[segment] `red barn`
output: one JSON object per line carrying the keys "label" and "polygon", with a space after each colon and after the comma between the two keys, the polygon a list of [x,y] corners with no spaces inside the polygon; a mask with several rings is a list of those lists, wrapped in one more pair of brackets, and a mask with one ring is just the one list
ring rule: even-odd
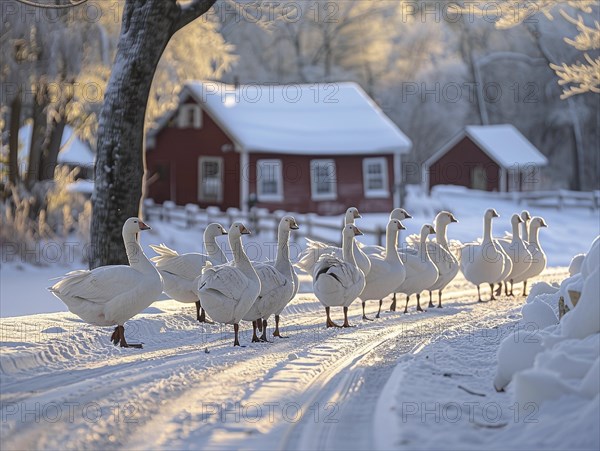
{"label": "red barn", "polygon": [[169,199],[179,204],[195,203],[202,207],[217,206],[224,210],[230,207],[245,209],[253,205],[274,210],[280,209],[302,213],[339,214],[351,205],[365,212],[386,212],[399,204],[399,185],[401,177],[400,156],[411,149],[411,142],[356,83],[270,85],[227,85],[215,82],[191,82],[182,89],[178,108],[161,121],[158,128],[150,132],[147,139],[148,197],[159,203]]}
{"label": "red barn", "polygon": [[546,157],[536,148],[512,125],[467,126],[465,130],[455,136],[424,163],[422,180],[425,189],[429,191],[436,185],[458,185],[488,191],[529,191],[539,189],[542,178],[540,168],[548,163]]}

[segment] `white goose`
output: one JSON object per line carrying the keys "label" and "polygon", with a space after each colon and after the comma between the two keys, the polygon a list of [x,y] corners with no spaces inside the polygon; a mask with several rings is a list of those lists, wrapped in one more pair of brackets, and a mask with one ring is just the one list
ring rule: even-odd
{"label": "white goose", "polygon": [[[306,250],[300,256],[300,260],[295,265],[309,274],[313,274],[315,265],[322,254],[332,254],[341,260],[342,256],[342,248],[306,238],[307,244]],[[370,262],[366,255],[359,247],[355,239],[354,241],[353,248],[357,264],[364,274],[368,274],[370,267]],[[357,208],[351,207],[347,209],[344,220],[346,225],[354,225],[355,218],[361,218]]]}
{"label": "white goose", "polygon": [[122,234],[130,266],[124,265],[114,265],[99,267],[92,270],[79,270],[70,272],[54,285],[48,289],[66,304],[70,311],[88,323],[100,326],[116,326],[111,338],[113,343],[122,347],[131,347],[142,348],[141,344],[127,343],[124,332],[124,323],[149,306],[159,297],[162,291],[162,282],[160,274],[144,254],[136,239],[136,233],[151,228],[137,218],[129,218],[122,227]]}
{"label": "white goose", "polygon": [[[447,239],[447,225],[458,222],[452,213],[445,211],[441,211],[435,216],[434,225],[436,233],[435,240],[427,242],[427,249],[429,256],[437,268],[439,274],[437,279],[433,285],[428,288],[429,294],[429,308],[435,307],[432,300],[432,292],[438,290],[438,308],[442,308],[442,293],[444,289],[455,277],[459,270],[459,262],[450,250]],[[410,235],[406,240],[413,245],[418,245],[419,235]]]}
{"label": "white goose", "polygon": [[[360,242],[359,246],[362,251],[368,256],[369,255],[378,253],[383,255],[385,252],[385,247],[378,245],[364,245]],[[390,214],[389,220],[395,219],[401,221],[412,218],[412,217],[405,209],[401,208],[394,208]]]}
{"label": "white goose", "polygon": [[349,224],[344,227],[342,234],[342,242],[343,258],[341,259],[332,254],[321,255],[314,268],[313,279],[314,294],[325,307],[326,315],[326,327],[340,327],[330,319],[330,307],[343,307],[344,315],[344,322],[342,327],[350,327],[347,312],[350,305],[363,290],[365,283],[365,275],[358,267],[354,255],[353,242],[355,236],[363,234],[356,226]]}
{"label": "white goose", "polygon": [[209,262],[214,265],[227,263],[227,258],[215,240],[217,236],[227,235],[227,231],[219,223],[211,223],[206,228],[203,235],[205,254],[199,253],[187,253],[181,255],[164,244],[149,246],[159,255],[150,259],[156,266],[163,279],[163,289],[166,294],[175,300],[184,303],[196,303],[196,317],[199,322],[207,322],[206,315],[197,296],[197,286],[194,281],[202,272],[203,267]]}
{"label": "white goose", "polygon": [[371,270],[366,276],[366,282],[364,290],[359,296],[362,301],[363,320],[372,320],[365,315],[365,305],[367,300],[379,300],[379,309],[376,318],[380,317],[381,309],[383,298],[393,292],[398,285],[404,281],[406,274],[404,266],[397,252],[397,239],[399,230],[406,230],[400,221],[396,219],[391,219],[386,228],[386,245],[384,254],[376,253],[369,255],[369,259],[371,263]]}
{"label": "white goose", "polygon": [[[293,270],[289,257],[289,241],[290,231],[299,229],[295,219],[291,216],[284,216],[279,223],[278,232],[278,250],[275,262],[252,262],[261,283],[260,293],[250,309],[244,316],[244,320],[253,322],[253,333],[252,342],[268,341],[266,335],[268,316],[282,310],[293,297],[295,292]],[[256,332],[259,321],[263,333],[259,339]]]}
{"label": "white goose", "polygon": [[490,300],[495,299],[492,284],[499,280],[504,270],[504,257],[500,247],[492,238],[492,219],[500,216],[494,209],[489,209],[485,212],[484,221],[483,240],[479,243],[473,243],[465,244],[460,250],[460,267],[466,279],[477,286],[478,294],[478,299],[481,303],[480,286],[483,283],[489,283],[492,291]]}
{"label": "white goose", "polygon": [[[406,302],[404,314],[408,312],[408,304],[410,295],[416,294],[417,300],[417,311],[423,311],[420,302],[420,293],[434,284],[437,280],[439,274],[436,266],[430,258],[427,243],[427,239],[428,235],[436,233],[435,229],[430,224],[424,224],[421,229],[419,245],[415,248],[408,248],[400,251],[399,255],[404,265],[406,273],[405,280],[394,291],[406,294]],[[395,297],[389,310],[395,311]]]}
{"label": "white goose", "polygon": [[[532,261],[532,256],[525,243],[521,238],[520,233],[520,226],[524,221],[518,214],[514,214],[511,218],[512,232],[512,236],[511,240],[503,239],[497,240],[504,251],[510,258],[512,263],[512,267],[511,271],[506,278],[504,282],[506,295],[513,296],[513,288],[514,280],[526,272],[531,267]],[[510,281],[511,288],[509,293],[508,290],[508,281]]]}
{"label": "white goose", "polygon": [[530,221],[529,234],[529,241],[527,244],[527,249],[531,254],[531,265],[525,272],[514,279],[514,283],[523,282],[523,291],[522,295],[526,296],[527,279],[534,277],[542,273],[546,266],[547,262],[547,258],[539,242],[539,229],[543,227],[548,227],[543,218],[539,217],[535,217]]}
{"label": "white goose", "polygon": [[[292,294],[290,299],[286,301],[283,298],[274,314],[275,320],[275,329],[273,333],[273,336],[281,338],[288,338],[281,335],[279,328],[280,316],[283,310],[296,295],[299,288],[299,282],[298,277],[290,260],[289,253],[289,230],[295,230],[290,226],[280,224],[280,228],[284,230],[278,229],[278,253],[274,265],[287,279],[290,275],[294,286]],[[286,231],[286,227],[290,229]]]}
{"label": "white goose", "polygon": [[202,275],[197,278],[198,287],[197,292],[202,305],[213,320],[223,324],[233,324],[235,333],[234,346],[240,346],[239,339],[239,324],[258,296],[261,288],[258,276],[243,248],[241,239],[242,235],[251,233],[241,222],[234,222],[229,231],[229,241],[233,254],[233,262],[213,267],[209,262],[204,269]]}

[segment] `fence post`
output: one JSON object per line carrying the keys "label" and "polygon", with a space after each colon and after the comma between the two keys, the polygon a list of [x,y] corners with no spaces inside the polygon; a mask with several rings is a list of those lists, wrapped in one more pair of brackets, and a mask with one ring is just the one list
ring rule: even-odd
{"label": "fence post", "polygon": [[175,203],[171,201],[165,201],[163,204],[163,210],[166,222],[170,222],[170,221],[172,217],[173,210],[175,209]]}
{"label": "fence post", "polygon": [[189,203],[185,205],[186,221],[186,225],[187,227],[191,227],[195,225],[196,223],[196,216],[199,211],[199,209],[198,205]]}
{"label": "fence post", "polygon": [[312,214],[307,214],[305,218],[307,227],[306,230],[306,235],[304,236],[312,236],[313,232],[313,221]]}

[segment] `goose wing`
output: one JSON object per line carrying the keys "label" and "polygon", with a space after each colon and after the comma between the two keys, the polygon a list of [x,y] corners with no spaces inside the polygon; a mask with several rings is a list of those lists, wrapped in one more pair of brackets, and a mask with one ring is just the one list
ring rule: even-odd
{"label": "goose wing", "polygon": [[290,283],[283,274],[279,272],[276,268],[267,262],[268,263],[252,263],[257,273],[261,283],[261,287],[260,296],[265,296],[271,292],[280,288]]}
{"label": "goose wing", "polygon": [[314,272],[315,265],[322,255],[327,254],[333,254],[341,257],[341,248],[337,247],[318,241],[306,238],[307,244],[307,248],[300,254],[299,259],[295,266],[310,274]]}
{"label": "goose wing", "polygon": [[326,274],[337,280],[343,288],[348,288],[355,284],[360,277],[359,269],[358,268],[343,261],[332,255],[323,255],[315,265],[313,276],[315,282],[322,274]]}
{"label": "goose wing", "polygon": [[58,282],[49,289],[59,296],[65,296],[73,298],[79,298],[96,303],[105,303],[129,290],[134,288],[140,281],[141,273],[127,265],[102,266],[93,270],[80,270],[69,272]]}
{"label": "goose wing", "polygon": [[224,296],[231,299],[237,300],[241,299],[245,291],[249,285],[249,279],[241,270],[234,266],[227,264],[228,265],[210,266],[204,269],[198,285],[198,289],[199,293],[211,290],[220,292]]}
{"label": "goose wing", "polygon": [[202,269],[210,259],[207,255],[198,253],[189,253],[181,255],[162,244],[158,246],[154,245],[149,245],[153,250],[159,254],[151,259],[156,265],[158,269],[191,281],[192,281],[202,273]]}

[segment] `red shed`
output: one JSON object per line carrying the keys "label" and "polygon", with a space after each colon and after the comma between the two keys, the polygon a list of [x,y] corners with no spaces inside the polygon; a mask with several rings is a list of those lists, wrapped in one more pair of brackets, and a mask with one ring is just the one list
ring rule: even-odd
{"label": "red shed", "polygon": [[539,189],[542,178],[540,168],[548,163],[546,157],[536,148],[511,124],[502,125],[468,126],[445,145],[424,163],[422,180],[425,189],[429,191],[436,185],[458,185],[488,191],[529,191]]}
{"label": "red shed", "polygon": [[411,142],[356,83],[335,83],[300,85],[227,85],[215,82],[191,82],[182,89],[178,108],[161,121],[158,128],[150,132],[147,139],[148,197],[160,202],[171,200],[179,204],[195,203],[201,206],[236,207],[244,210],[253,205],[274,210],[280,209],[302,213],[339,214],[352,204],[365,212],[386,212],[399,204],[400,155],[410,150]]}

